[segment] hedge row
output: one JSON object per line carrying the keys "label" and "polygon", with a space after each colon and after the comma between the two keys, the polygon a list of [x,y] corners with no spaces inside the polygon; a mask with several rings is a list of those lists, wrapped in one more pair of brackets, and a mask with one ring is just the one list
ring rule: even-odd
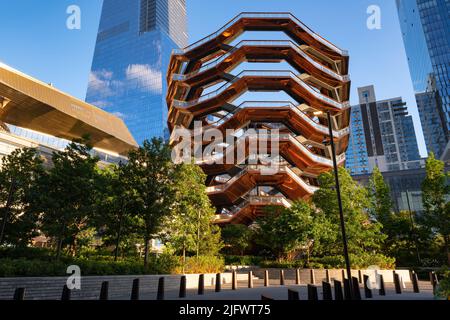
{"label": "hedge row", "polygon": [[[158,257],[151,257],[148,268],[145,268],[142,261],[135,261],[131,260],[121,261],[105,261],[90,259],[75,259],[70,261],[66,258],[61,261],[50,261],[46,260],[21,258],[17,259],[5,258],[0,259],[0,277],[17,277],[40,276],[67,276],[66,270],[69,265],[76,265],[80,267],[82,275],[132,275],[155,274],[174,274],[182,272],[182,261],[179,257],[167,255],[161,255]],[[211,273],[222,272],[224,268],[224,260],[216,257],[199,257],[199,259],[195,258],[188,258],[186,262],[185,273]]]}
{"label": "hedge row", "polygon": [[[324,269],[345,268],[345,261],[343,256],[325,256],[327,257],[316,258],[312,258],[310,262],[306,263],[304,260],[284,261],[262,261],[260,264],[261,267],[272,268],[300,268],[307,267],[305,268]],[[379,254],[372,254],[354,255],[350,254],[351,267],[355,269],[364,269],[370,266],[376,266],[382,269],[395,269],[395,259]]]}
{"label": "hedge row", "polygon": [[[329,256],[317,258],[317,257],[311,259],[309,263],[302,259],[290,261],[265,260],[261,257],[251,256],[225,256],[225,263],[228,265],[256,265],[265,268],[304,268],[302,267],[311,268],[324,269],[341,268],[345,268],[345,261],[343,256]],[[383,269],[391,269],[395,268],[395,259],[379,254],[363,253],[365,254],[355,255],[350,254],[350,257],[352,268],[359,269],[363,269],[373,265]]]}
{"label": "hedge row", "polygon": [[227,255],[223,258],[225,259],[225,263],[226,265],[243,266],[259,266],[264,259],[263,257],[255,256],[243,256]]}

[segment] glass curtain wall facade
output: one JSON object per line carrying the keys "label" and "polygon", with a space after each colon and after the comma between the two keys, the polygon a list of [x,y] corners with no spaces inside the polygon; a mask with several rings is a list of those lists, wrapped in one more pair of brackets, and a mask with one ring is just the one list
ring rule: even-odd
{"label": "glass curtain wall facade", "polygon": [[418,109],[421,119],[422,127],[428,151],[434,153],[438,158],[443,155],[448,139],[444,128],[445,118],[443,114],[442,103],[439,92],[436,88],[435,76],[431,74],[428,79],[428,83],[426,91],[422,92],[416,94],[416,98]]}
{"label": "glass curtain wall facade", "polygon": [[360,105],[352,106],[351,113],[351,118],[350,127],[351,133],[349,139],[349,144],[346,155],[346,167],[350,169],[352,174],[356,175],[365,174],[369,173],[369,168],[367,147],[365,139],[364,129],[363,122]]}
{"label": "glass curtain wall facade", "polygon": [[167,109],[165,99],[166,85],[165,76],[172,50],[187,45],[187,28],[185,0],[104,0],[99,28],[86,98],[86,101],[122,118],[136,140],[140,144],[146,139],[154,137],[161,137],[168,138],[167,119]]}
{"label": "glass curtain wall facade", "polygon": [[404,169],[418,168],[420,157],[412,116],[409,115],[407,109],[406,104],[401,98],[396,101],[394,99],[391,103],[391,112],[396,134],[395,137],[397,139],[399,162],[405,164],[399,168]]}
{"label": "glass curtain wall facade", "polygon": [[[449,139],[450,121],[450,1],[446,0],[397,0],[398,14],[411,75],[426,143],[428,151],[434,152],[438,157],[442,154]],[[433,85],[429,86],[431,81]]]}
{"label": "glass curtain wall facade", "polygon": [[[393,201],[393,208],[395,212],[406,211],[412,211],[420,214],[424,210],[422,202],[422,191],[421,186],[426,174],[425,169],[421,168],[419,169],[415,169],[395,171],[383,172],[383,176],[390,189],[391,197]],[[369,174],[364,174],[362,175],[354,175],[353,178],[364,186],[368,186],[371,175]]]}

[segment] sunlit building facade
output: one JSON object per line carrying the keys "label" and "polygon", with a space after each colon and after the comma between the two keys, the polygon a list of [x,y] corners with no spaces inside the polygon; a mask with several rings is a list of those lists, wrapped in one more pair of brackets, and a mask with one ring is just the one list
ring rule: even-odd
{"label": "sunlit building facade", "polygon": [[396,98],[381,100],[376,99],[374,86],[358,87],[359,100],[360,104],[352,107],[351,115],[349,147],[346,154],[347,161],[346,166],[350,171],[352,175],[367,174],[371,173],[376,166],[383,172],[419,168],[422,163],[420,156],[414,127],[412,117],[408,113],[406,104],[400,97]]}
{"label": "sunlit building facade", "polygon": [[139,144],[145,140],[154,137],[161,137],[168,138],[167,121],[167,109],[165,101],[166,84],[165,77],[170,55],[173,49],[187,45],[187,28],[185,0],[129,0],[125,1],[109,0],[104,0],[99,28],[86,97],[86,101],[122,118]]}
{"label": "sunlit building facade", "polygon": [[49,163],[54,152],[62,150],[72,141],[88,136],[93,147],[92,154],[99,157],[101,164],[106,165],[127,161],[127,153],[138,146],[121,119],[85,102],[71,96],[57,89],[50,84],[44,83],[0,62],[0,158],[8,155],[18,148],[36,148],[45,160]]}

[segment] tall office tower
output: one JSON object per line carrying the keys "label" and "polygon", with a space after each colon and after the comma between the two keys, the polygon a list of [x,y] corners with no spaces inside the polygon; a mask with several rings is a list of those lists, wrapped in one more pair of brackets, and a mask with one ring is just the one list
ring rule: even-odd
{"label": "tall office tower", "polygon": [[441,102],[438,89],[437,91],[435,80],[433,74],[431,74],[428,83],[427,88],[424,92],[416,93],[416,101],[421,120],[422,128],[427,148],[429,152],[433,152],[437,157],[441,157],[443,155],[448,139],[445,133],[443,124],[445,121],[442,111]]}
{"label": "tall office tower", "polygon": [[349,147],[346,155],[347,161],[346,165],[354,175],[371,173],[376,165],[382,172],[419,168],[421,163],[412,117],[408,114],[406,104],[401,98],[396,98],[379,101],[376,100],[375,90],[373,86],[358,88],[359,100],[360,104],[352,107],[351,118]]}
{"label": "tall office tower", "polygon": [[[196,160],[207,176],[207,194],[217,209],[217,224],[251,224],[258,215],[264,214],[264,206],[275,205],[289,207],[293,200],[308,198],[318,189],[317,175],[333,169],[329,126],[333,131],[338,165],[344,165],[349,133],[348,127],[350,115],[349,104],[350,81],[348,74],[349,55],[312,31],[295,17],[287,13],[242,13],[217,32],[182,50],[174,51],[169,68],[167,102],[169,109],[169,126],[172,131],[171,144],[176,148],[187,145],[186,158],[191,161],[191,149],[200,150],[200,157],[195,153]],[[284,32],[291,41],[241,40],[245,31],[273,31]],[[279,92],[286,92],[293,101],[279,101]],[[276,70],[269,70],[260,63],[276,63]],[[241,72],[239,67],[246,63],[255,63],[255,71],[248,66]],[[261,96],[259,100],[245,95],[251,91]],[[277,92],[272,100],[267,98],[270,92]]]}
{"label": "tall office tower", "polygon": [[[420,116],[428,152],[433,151],[437,157],[441,156],[449,140],[450,124],[450,0],[396,0],[397,8],[406,52]],[[432,86],[428,85],[431,78],[434,83]]]}
{"label": "tall office tower", "polygon": [[349,143],[348,148],[346,154],[346,167],[351,170],[351,174],[356,175],[365,174],[369,173],[369,161],[364,129],[362,113],[360,104],[352,107],[351,111],[350,132]]}
{"label": "tall office tower", "polygon": [[187,29],[185,0],[104,0],[99,28],[86,98],[86,101],[120,117],[124,120],[137,142],[141,143],[146,139],[157,136],[168,138],[167,121],[167,109],[165,101],[166,83],[166,73],[172,49],[187,46]]}

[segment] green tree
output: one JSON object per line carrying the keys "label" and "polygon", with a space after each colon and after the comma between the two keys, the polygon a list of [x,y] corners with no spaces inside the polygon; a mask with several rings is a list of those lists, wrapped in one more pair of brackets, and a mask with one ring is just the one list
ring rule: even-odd
{"label": "green tree", "polygon": [[181,164],[176,166],[172,187],[175,194],[174,201],[172,207],[172,215],[169,217],[165,234],[165,240],[167,244],[175,250],[182,252],[184,259],[187,253],[195,254],[197,258],[201,255],[217,255],[222,247],[219,226],[212,224],[215,214],[215,210],[212,206],[208,197],[204,183],[206,177],[199,166],[191,164]]}
{"label": "green tree", "polygon": [[394,214],[392,211],[393,204],[390,194],[390,190],[381,173],[378,167],[375,167],[369,181],[367,188],[371,203],[369,210],[371,217],[377,221],[382,225],[382,231],[387,237],[383,245],[384,251],[390,254],[399,255],[401,251],[405,251],[406,247],[410,248],[411,240],[411,224],[408,216],[404,213]]}
{"label": "green tree", "polygon": [[425,224],[430,227],[433,233],[437,236],[442,237],[444,243],[443,248],[445,252],[448,264],[450,265],[450,254],[449,250],[450,240],[450,207],[448,204],[447,199],[449,192],[448,178],[449,174],[444,172],[444,163],[436,158],[433,153],[431,153],[426,161],[426,177],[422,185],[422,197],[425,214],[424,219]]}
{"label": "green tree", "polygon": [[250,245],[252,237],[252,230],[248,226],[240,224],[231,224],[224,227],[221,232],[223,241],[225,246],[231,253],[243,255],[245,251]]}
{"label": "green tree", "polygon": [[174,173],[174,165],[171,160],[171,150],[167,144],[160,138],[154,138],[150,141],[144,141],[143,145],[139,148],[130,152],[128,162],[123,171],[124,177],[129,193],[128,203],[133,209],[138,221],[136,229],[136,233],[144,239],[144,266],[148,267],[149,256],[151,240],[157,237],[160,232],[163,225],[164,217],[169,215],[171,211],[171,206],[174,200],[174,195],[172,184]]}
{"label": "green tree", "polygon": [[0,245],[5,242],[11,245],[25,246],[29,244],[32,238],[38,234],[36,231],[38,227],[39,213],[29,205],[35,195],[34,188],[36,180],[43,174],[43,162],[38,154],[36,149],[31,148],[15,149],[11,154],[2,158],[0,168]]}
{"label": "green tree", "polygon": [[413,226],[412,219],[413,221],[412,213],[408,211],[401,211],[397,213],[391,213],[390,217],[383,226],[383,230],[388,236],[385,242],[386,253],[392,256],[396,257],[399,265],[410,266],[416,263],[420,263],[419,246],[419,239],[420,229]]}
{"label": "green tree", "polygon": [[[344,168],[339,168],[339,176],[344,217],[347,235],[349,252],[357,255],[366,252],[375,252],[380,249],[386,237],[381,231],[382,225],[378,222],[371,219],[369,215],[369,211],[371,204],[367,189],[361,186],[353,180],[348,171]],[[340,220],[335,185],[334,172],[328,172],[319,176],[319,183],[320,187],[313,197],[313,201],[315,205],[325,216],[330,222],[337,239],[326,244],[327,250],[324,254],[333,255],[338,255],[342,253],[342,236],[340,228]]]}
{"label": "green tree", "polygon": [[101,233],[106,245],[112,245],[115,247],[114,254],[114,259],[116,262],[120,254],[120,250],[124,251],[130,238],[135,239],[135,229],[137,224],[132,201],[133,189],[129,187],[130,183],[127,180],[126,169],[126,164],[121,163],[116,165],[99,170],[96,192],[96,210],[95,214],[94,225]]}
{"label": "green tree", "polygon": [[309,257],[310,249],[316,236],[315,229],[315,224],[313,210],[309,204],[303,201],[296,201],[290,209],[275,206],[267,208],[267,214],[257,219],[256,236],[256,240],[259,245],[267,248],[279,260],[292,260],[299,251],[306,251]]}
{"label": "green tree", "polygon": [[371,176],[368,186],[368,190],[371,202],[372,202],[371,206],[372,216],[383,225],[388,222],[391,216],[392,210],[392,200],[390,195],[390,191],[389,187],[385,181],[378,167],[375,167]]}
{"label": "green tree", "polygon": [[93,217],[93,213],[95,209],[95,195],[96,179],[97,175],[96,166],[98,162],[98,158],[91,155],[92,148],[89,144],[89,140],[87,138],[71,142],[64,151],[55,152],[52,157],[53,167],[37,181],[37,191],[39,195],[35,201],[35,205],[39,210],[43,212],[42,228],[46,235],[53,237],[57,241],[56,254],[56,258],[59,259],[63,248],[69,245],[69,250],[72,255],[76,255],[78,244],[77,242],[79,234],[89,228],[89,220]]}

